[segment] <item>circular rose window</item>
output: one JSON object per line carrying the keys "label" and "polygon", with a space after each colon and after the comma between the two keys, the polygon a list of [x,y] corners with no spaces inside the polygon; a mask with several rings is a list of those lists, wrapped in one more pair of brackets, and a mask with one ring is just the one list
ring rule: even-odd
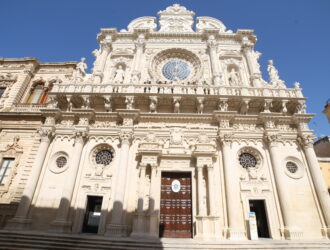
{"label": "circular rose window", "polygon": [[105,165],[109,165],[111,162],[113,158],[113,155],[111,151],[106,149],[104,150],[99,151],[96,155],[95,160],[97,164]]}
{"label": "circular rose window", "polygon": [[244,168],[252,168],[256,167],[257,163],[257,160],[252,154],[248,153],[242,153],[239,157],[239,161],[241,166]]}
{"label": "circular rose window", "polygon": [[183,60],[177,59],[173,59],[164,64],[163,69],[162,67],[162,72],[165,78],[166,78],[173,81],[176,80],[183,80],[187,78],[190,74],[191,70],[189,64]]}

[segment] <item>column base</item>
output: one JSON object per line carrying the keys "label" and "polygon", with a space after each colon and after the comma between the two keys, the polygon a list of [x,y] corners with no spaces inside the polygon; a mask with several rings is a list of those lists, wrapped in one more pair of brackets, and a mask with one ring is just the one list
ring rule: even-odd
{"label": "column base", "polygon": [[56,220],[51,223],[51,227],[50,231],[52,232],[61,233],[71,233],[72,231],[72,227],[71,229],[72,223],[71,221],[56,221]]}
{"label": "column base", "polygon": [[325,227],[324,226],[321,230],[323,238],[326,239],[330,239],[330,228]]}
{"label": "column base", "polygon": [[303,237],[303,231],[302,231],[297,227],[286,227],[282,230],[283,232],[283,236],[284,234],[285,239],[290,240],[302,239]]}
{"label": "column base", "polygon": [[106,226],[106,230],[105,235],[108,236],[125,237],[127,237],[129,233],[129,229],[128,225],[118,224],[109,224]]}
{"label": "column base", "polygon": [[238,229],[234,229],[228,228],[226,233],[228,239],[233,240],[247,240],[247,235],[245,230]]}
{"label": "column base", "polygon": [[31,227],[32,219],[19,218],[15,217],[11,219],[7,222],[7,223],[5,227],[6,230],[16,230],[14,231],[22,230],[20,231],[29,230]]}
{"label": "column base", "polygon": [[146,217],[144,213],[136,213],[133,220],[133,224],[132,233],[129,235],[132,237],[143,237],[144,234],[146,234]]}
{"label": "column base", "polygon": [[196,234],[195,238],[200,239],[216,240],[222,238],[221,235],[219,221],[219,217],[217,216],[196,216],[197,224],[196,222],[197,226]]}
{"label": "column base", "polygon": [[156,238],[160,237],[159,236],[159,221],[158,212],[152,212],[148,214],[149,220],[149,226],[148,231],[149,237]]}

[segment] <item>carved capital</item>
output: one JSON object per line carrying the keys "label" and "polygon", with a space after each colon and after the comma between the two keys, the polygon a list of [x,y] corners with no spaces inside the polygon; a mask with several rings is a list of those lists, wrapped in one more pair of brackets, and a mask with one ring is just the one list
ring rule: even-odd
{"label": "carved capital", "polygon": [[266,142],[271,147],[276,147],[281,140],[282,142],[281,135],[277,133],[269,133],[264,135],[264,138]]}
{"label": "carved capital", "polygon": [[130,145],[133,138],[133,132],[130,130],[122,130],[119,135],[120,140],[122,145],[125,144]]}
{"label": "carved capital", "polygon": [[51,129],[47,128],[41,128],[38,130],[38,134],[39,134],[41,138],[41,142],[49,142],[54,135],[54,130],[52,127]]}
{"label": "carved capital", "polygon": [[88,137],[88,132],[86,131],[82,131],[78,130],[80,131],[75,131],[74,134],[75,144],[78,143],[79,143],[83,144],[84,142]]}
{"label": "carved capital", "polygon": [[305,148],[312,148],[314,143],[315,136],[311,135],[301,135],[297,137],[297,140],[300,145]]}
{"label": "carved capital", "polygon": [[221,145],[224,146],[231,146],[232,143],[234,139],[234,134],[232,133],[223,133],[225,134],[220,134],[218,138]]}

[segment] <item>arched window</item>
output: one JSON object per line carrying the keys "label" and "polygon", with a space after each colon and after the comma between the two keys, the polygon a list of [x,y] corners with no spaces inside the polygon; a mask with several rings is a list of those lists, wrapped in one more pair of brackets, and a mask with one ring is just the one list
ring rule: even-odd
{"label": "arched window", "polygon": [[32,87],[30,95],[27,101],[27,103],[36,104],[44,104],[47,102],[48,96],[48,88],[44,86],[44,83],[38,83]]}

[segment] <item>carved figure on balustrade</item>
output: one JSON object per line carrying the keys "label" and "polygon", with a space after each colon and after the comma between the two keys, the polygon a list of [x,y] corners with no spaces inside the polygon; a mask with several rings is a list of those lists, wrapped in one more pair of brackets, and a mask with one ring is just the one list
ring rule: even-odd
{"label": "carved figure on balustrade", "polygon": [[87,69],[87,64],[85,63],[86,59],[86,58],[82,57],[84,58],[81,58],[81,61],[77,64],[76,69],[74,74],[74,78],[77,80],[83,81],[84,78],[86,74],[85,70]]}
{"label": "carved figure on balustrade", "polygon": [[286,87],[283,80],[280,80],[278,71],[275,67],[273,63],[273,60],[269,60],[267,70],[269,74],[269,82],[272,87],[279,88],[286,88]]}

